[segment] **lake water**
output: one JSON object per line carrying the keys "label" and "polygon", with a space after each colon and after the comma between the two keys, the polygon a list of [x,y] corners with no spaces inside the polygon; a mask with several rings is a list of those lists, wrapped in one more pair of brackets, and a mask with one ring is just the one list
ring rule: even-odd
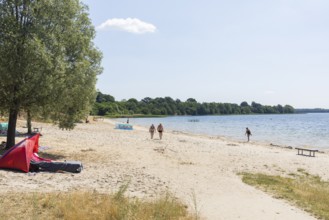
{"label": "lake water", "polygon": [[[288,145],[294,147],[312,147],[322,149],[329,149],[329,113],[310,113],[308,114],[297,114],[275,115],[241,115],[219,116],[177,116],[161,118],[130,118],[130,124],[148,127],[153,123],[156,127],[160,123],[162,123],[166,129],[197,134],[204,134],[214,136],[224,136],[235,140],[246,141],[245,130],[246,126],[252,131],[251,141],[272,143],[278,145]],[[124,118],[119,120],[120,121],[125,122]],[[198,122],[190,122],[194,121]]]}

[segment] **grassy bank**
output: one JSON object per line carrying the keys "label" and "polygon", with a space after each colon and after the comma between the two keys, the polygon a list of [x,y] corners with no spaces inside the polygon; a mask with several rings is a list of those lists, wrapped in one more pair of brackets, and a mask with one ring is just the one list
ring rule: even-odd
{"label": "grassy bank", "polygon": [[297,174],[290,174],[291,177],[272,176],[263,174],[241,173],[243,182],[261,189],[268,193],[273,194],[276,198],[288,200],[297,206],[301,208],[319,218],[329,220],[329,182],[323,181],[318,176],[314,176],[310,175],[303,170],[299,169]]}
{"label": "grassy bank", "polygon": [[118,220],[127,220],[131,219],[138,220],[151,220],[155,219],[160,220],[174,219],[184,220],[197,219],[188,213],[185,206],[171,196],[167,195],[154,201],[143,201],[136,199],[129,199],[123,196],[122,190],[114,195],[108,195],[86,192],[62,193],[9,193],[0,195],[0,207],[1,219],[80,219],[84,220],[91,219],[109,220],[113,219]]}

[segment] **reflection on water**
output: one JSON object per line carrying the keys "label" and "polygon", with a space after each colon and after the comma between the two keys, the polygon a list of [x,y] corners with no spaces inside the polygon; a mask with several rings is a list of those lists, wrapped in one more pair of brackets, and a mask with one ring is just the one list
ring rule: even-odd
{"label": "reflection on water", "polygon": [[223,116],[178,116],[162,118],[132,118],[130,123],[147,127],[153,124],[163,123],[165,129],[181,131],[192,133],[220,136],[226,136],[238,140],[246,140],[245,133],[245,128],[249,127],[252,133],[251,140],[256,141],[265,142],[282,145],[316,147],[325,149],[329,149],[329,113],[316,113],[312,114],[298,114],[276,115],[245,115]]}

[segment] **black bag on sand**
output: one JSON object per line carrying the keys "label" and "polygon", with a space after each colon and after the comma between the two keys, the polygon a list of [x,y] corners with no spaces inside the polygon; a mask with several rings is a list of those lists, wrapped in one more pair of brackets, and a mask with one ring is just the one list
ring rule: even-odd
{"label": "black bag on sand", "polygon": [[66,172],[79,173],[82,171],[83,167],[82,163],[78,161],[74,161],[56,162],[48,162],[44,161],[36,162],[31,160],[30,164],[31,164],[32,171],[41,170],[52,172],[59,172],[61,171]]}

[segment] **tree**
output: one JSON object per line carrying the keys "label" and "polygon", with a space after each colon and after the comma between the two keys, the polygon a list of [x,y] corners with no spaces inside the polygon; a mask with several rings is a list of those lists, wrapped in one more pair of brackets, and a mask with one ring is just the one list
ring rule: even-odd
{"label": "tree", "polygon": [[284,113],[284,109],[282,105],[278,104],[276,107],[277,111],[280,113]]}
{"label": "tree", "polygon": [[206,104],[204,103],[202,104],[198,103],[197,108],[197,115],[207,115],[209,111],[207,108]]}
{"label": "tree", "polygon": [[100,103],[103,102],[115,102],[115,98],[114,97],[110,95],[102,94],[102,93],[98,91],[97,93],[96,102]]}
{"label": "tree", "polygon": [[243,101],[240,105],[240,107],[249,107],[249,104],[245,101]]}
{"label": "tree", "polygon": [[130,98],[125,104],[126,108],[128,109],[130,114],[133,114],[137,112],[138,108],[138,101],[134,98]]}
{"label": "tree", "polygon": [[85,116],[90,110],[96,96],[95,87],[97,74],[101,73],[100,63],[101,59],[101,54],[95,47],[92,42],[95,32],[87,13],[87,7],[78,0],[57,1],[53,0],[44,1],[34,0],[0,0],[0,97],[1,107],[9,112],[9,122],[7,138],[7,148],[15,144],[15,136],[17,116],[20,111],[46,114],[58,124],[60,128],[73,129],[75,122]]}
{"label": "tree", "polygon": [[146,104],[150,103],[152,100],[152,98],[148,97],[145,98],[140,101]]}
{"label": "tree", "polygon": [[294,113],[295,111],[295,110],[292,106],[288,105],[285,105],[284,108],[284,113]]}
{"label": "tree", "polygon": [[189,98],[185,101],[188,102],[193,103],[197,103],[197,101],[193,98]]}
{"label": "tree", "polygon": [[264,110],[262,105],[253,101],[251,104],[252,110],[252,112],[261,114],[264,113]]}

